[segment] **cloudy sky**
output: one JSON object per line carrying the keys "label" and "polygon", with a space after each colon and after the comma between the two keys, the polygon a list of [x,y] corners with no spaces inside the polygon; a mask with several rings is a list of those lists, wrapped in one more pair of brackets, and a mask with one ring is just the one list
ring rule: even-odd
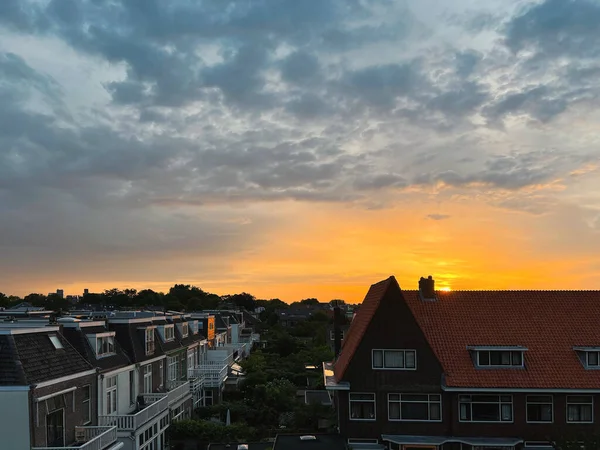
{"label": "cloudy sky", "polygon": [[116,287],[164,289],[176,282],[192,283],[219,294],[248,291],[260,297],[291,301],[311,296],[359,301],[371,283],[395,273],[402,287],[415,289],[419,276],[433,274],[441,288],[600,288],[600,2],[596,0],[111,0],[1,0],[0,11],[0,292],[19,294],[64,288],[67,293]]}

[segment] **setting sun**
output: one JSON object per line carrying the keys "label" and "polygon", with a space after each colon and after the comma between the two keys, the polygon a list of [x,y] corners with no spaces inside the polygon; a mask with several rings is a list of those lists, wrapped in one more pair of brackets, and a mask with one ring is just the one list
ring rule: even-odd
{"label": "setting sun", "polygon": [[443,287],[442,287],[439,289],[440,291],[449,292],[451,291],[451,287],[447,286]]}

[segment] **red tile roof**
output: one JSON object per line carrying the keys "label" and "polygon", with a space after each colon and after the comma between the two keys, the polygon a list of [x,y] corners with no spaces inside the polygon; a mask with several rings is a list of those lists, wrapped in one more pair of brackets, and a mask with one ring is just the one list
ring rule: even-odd
{"label": "red tile roof", "polygon": [[334,365],[335,378],[339,381],[343,376],[370,323],[373,316],[379,306],[380,302],[390,285],[397,282],[393,276],[387,279],[379,282],[371,286],[352,322],[346,335],[338,358]]}
{"label": "red tile roof", "polygon": [[[418,291],[402,291],[403,295],[425,336],[444,369],[446,385],[452,387],[562,388],[600,389],[600,370],[585,370],[573,348],[577,346],[600,346],[600,291],[467,291],[437,292],[438,300],[434,302],[421,301]],[[525,369],[476,369],[466,346],[523,346],[528,349],[524,354]]]}
{"label": "red tile roof", "polygon": [[[437,292],[438,301],[422,301],[417,290],[402,291],[403,296],[444,370],[446,387],[460,387],[600,389],[600,370],[586,370],[581,363],[573,347],[600,347],[600,291],[467,291]],[[339,358],[335,364],[336,380],[341,379],[387,289],[395,279],[391,277],[372,286],[349,330]],[[467,346],[522,346],[528,349],[524,354],[525,369],[476,369]]]}

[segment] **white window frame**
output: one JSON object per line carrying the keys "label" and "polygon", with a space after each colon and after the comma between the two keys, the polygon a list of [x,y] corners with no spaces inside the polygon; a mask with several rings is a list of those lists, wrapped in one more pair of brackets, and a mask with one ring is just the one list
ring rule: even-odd
{"label": "white window frame", "polygon": [[183,338],[188,337],[189,333],[189,325],[187,322],[183,322],[182,325],[182,336]]}
{"label": "white window frame", "polygon": [[[414,349],[372,349],[372,370],[390,370],[413,371],[417,371],[417,351]],[[385,352],[403,352],[403,359],[404,367],[385,367]],[[414,354],[414,367],[406,367],[406,354],[410,352]],[[382,363],[382,367],[375,367],[374,360],[375,352],[381,352]]]}
{"label": "white window frame", "polygon": [[[115,354],[115,336],[101,336],[96,338],[96,356],[101,357],[110,356]],[[106,352],[102,352],[102,345],[104,340],[108,341],[108,346],[109,350]],[[110,351],[111,346],[113,351]]]}
{"label": "white window frame", "polygon": [[[554,423],[554,400],[553,395],[549,394],[535,394],[537,395],[531,394],[526,396],[526,423],[550,424]],[[551,421],[530,421],[528,415],[528,411],[529,405],[547,405],[550,404],[551,408]],[[551,401],[540,402],[542,401],[531,401],[530,398],[535,397],[542,397],[540,396],[549,397]]]}
{"label": "white window frame", "polygon": [[148,394],[152,393],[152,364],[148,364],[143,366],[143,386],[144,394]]}
{"label": "white window frame", "polygon": [[88,393],[88,398],[82,400],[82,408],[83,410],[88,412],[88,416],[89,420],[82,423],[85,425],[92,423],[92,411],[91,404],[92,404],[91,400],[92,392],[91,385],[89,384],[87,385],[82,386],[82,389],[85,395],[86,388]]}
{"label": "white window frame", "polygon": [[[458,399],[458,414],[459,422],[464,423],[514,423],[514,399],[512,395],[508,394],[459,394]],[[472,407],[473,403],[478,404],[498,404],[499,414],[499,420],[495,421],[481,420],[473,420]],[[505,405],[509,403],[511,407],[511,420],[502,420],[502,405]],[[463,420],[461,416],[461,405],[464,403],[468,404],[470,408],[470,420]],[[493,396],[498,397],[498,402],[490,402],[472,401],[473,397],[489,397]],[[470,397],[471,399],[469,402],[461,401],[461,397]],[[502,401],[502,397],[510,397],[510,403],[506,401]]]}
{"label": "white window frame", "polygon": [[[477,366],[483,368],[524,368],[524,360],[525,352],[522,350],[492,350],[487,349],[483,350],[476,350],[477,362]],[[508,353],[510,356],[510,364],[491,364],[491,353],[495,352],[500,353]],[[488,364],[482,364],[481,361],[480,356],[482,352],[487,352],[490,363]],[[520,364],[513,364],[513,353],[520,353]]]}
{"label": "white window frame", "polygon": [[106,377],[106,393],[105,397],[106,405],[106,415],[113,415],[117,413],[118,409],[118,382],[117,375],[113,375],[115,376]]}
{"label": "white window frame", "polygon": [[154,328],[145,328],[145,345],[146,355],[149,355],[154,354],[155,350],[155,337]]}
{"label": "white window frame", "polygon": [[[567,395],[565,399],[565,405],[566,409],[565,413],[566,423],[571,424],[587,424],[594,423],[594,395],[581,394],[583,395]],[[575,421],[569,420],[569,406],[573,406],[576,405],[587,405],[591,406],[591,421]],[[582,402],[569,402],[569,397],[590,397],[591,401],[586,403]]]}
{"label": "white window frame", "polygon": [[168,360],[168,374],[167,379],[169,382],[178,380],[178,373],[179,369],[178,367],[179,363],[179,359],[178,355],[173,357],[169,357]]}
{"label": "white window frame", "polygon": [[[373,422],[377,420],[377,413],[376,394],[371,392],[349,392],[348,398],[349,414],[349,420],[354,421],[358,421]],[[374,415],[373,418],[352,418],[352,402],[362,403],[371,402],[373,403],[373,411]],[[368,395],[372,396],[372,400],[352,400],[352,395]]]}
{"label": "white window frame", "polygon": [[165,342],[169,342],[175,340],[174,325],[165,325],[164,328],[164,338]]}
{"label": "white window frame", "polygon": [[[387,397],[388,401],[387,405],[388,409],[388,421],[395,422],[442,422],[443,414],[442,398],[441,394],[417,393],[388,393]],[[439,404],[440,415],[439,419],[402,419],[402,403],[422,403],[427,404],[428,410],[428,417],[431,417],[431,404]],[[390,411],[390,403],[399,403],[399,412],[400,418],[391,418]],[[401,399],[403,395],[419,395],[426,396],[427,400],[423,401],[407,400]],[[400,396],[398,400],[391,400],[390,397],[396,395]],[[440,401],[433,400],[431,399],[437,397]]]}

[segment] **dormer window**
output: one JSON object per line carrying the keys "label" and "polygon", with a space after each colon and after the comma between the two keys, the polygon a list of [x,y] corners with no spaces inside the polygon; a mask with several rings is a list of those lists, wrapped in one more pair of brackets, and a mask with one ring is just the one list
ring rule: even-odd
{"label": "dormer window", "polygon": [[164,328],[164,338],[165,342],[171,341],[174,340],[174,326],[172,325],[166,325]]}
{"label": "dormer window", "polygon": [[474,360],[477,367],[484,368],[524,368],[524,353],[527,349],[525,347],[470,347],[467,349],[473,352]]}
{"label": "dormer window", "polygon": [[154,329],[152,328],[146,328],[145,331],[145,345],[146,355],[150,355],[154,353],[155,349],[154,334]]}
{"label": "dormer window", "polygon": [[97,358],[113,355],[115,354],[115,332],[103,332],[101,333],[86,334],[87,338],[90,345],[94,350]]}
{"label": "dormer window", "polygon": [[98,357],[106,356],[114,354],[115,352],[114,336],[105,336],[101,337],[96,337],[96,353]]}
{"label": "dormer window", "polygon": [[187,337],[189,333],[189,326],[187,322],[183,322],[182,325],[182,337]]}
{"label": "dormer window", "polygon": [[577,352],[582,363],[587,369],[600,369],[600,347],[574,347],[574,350]]}

